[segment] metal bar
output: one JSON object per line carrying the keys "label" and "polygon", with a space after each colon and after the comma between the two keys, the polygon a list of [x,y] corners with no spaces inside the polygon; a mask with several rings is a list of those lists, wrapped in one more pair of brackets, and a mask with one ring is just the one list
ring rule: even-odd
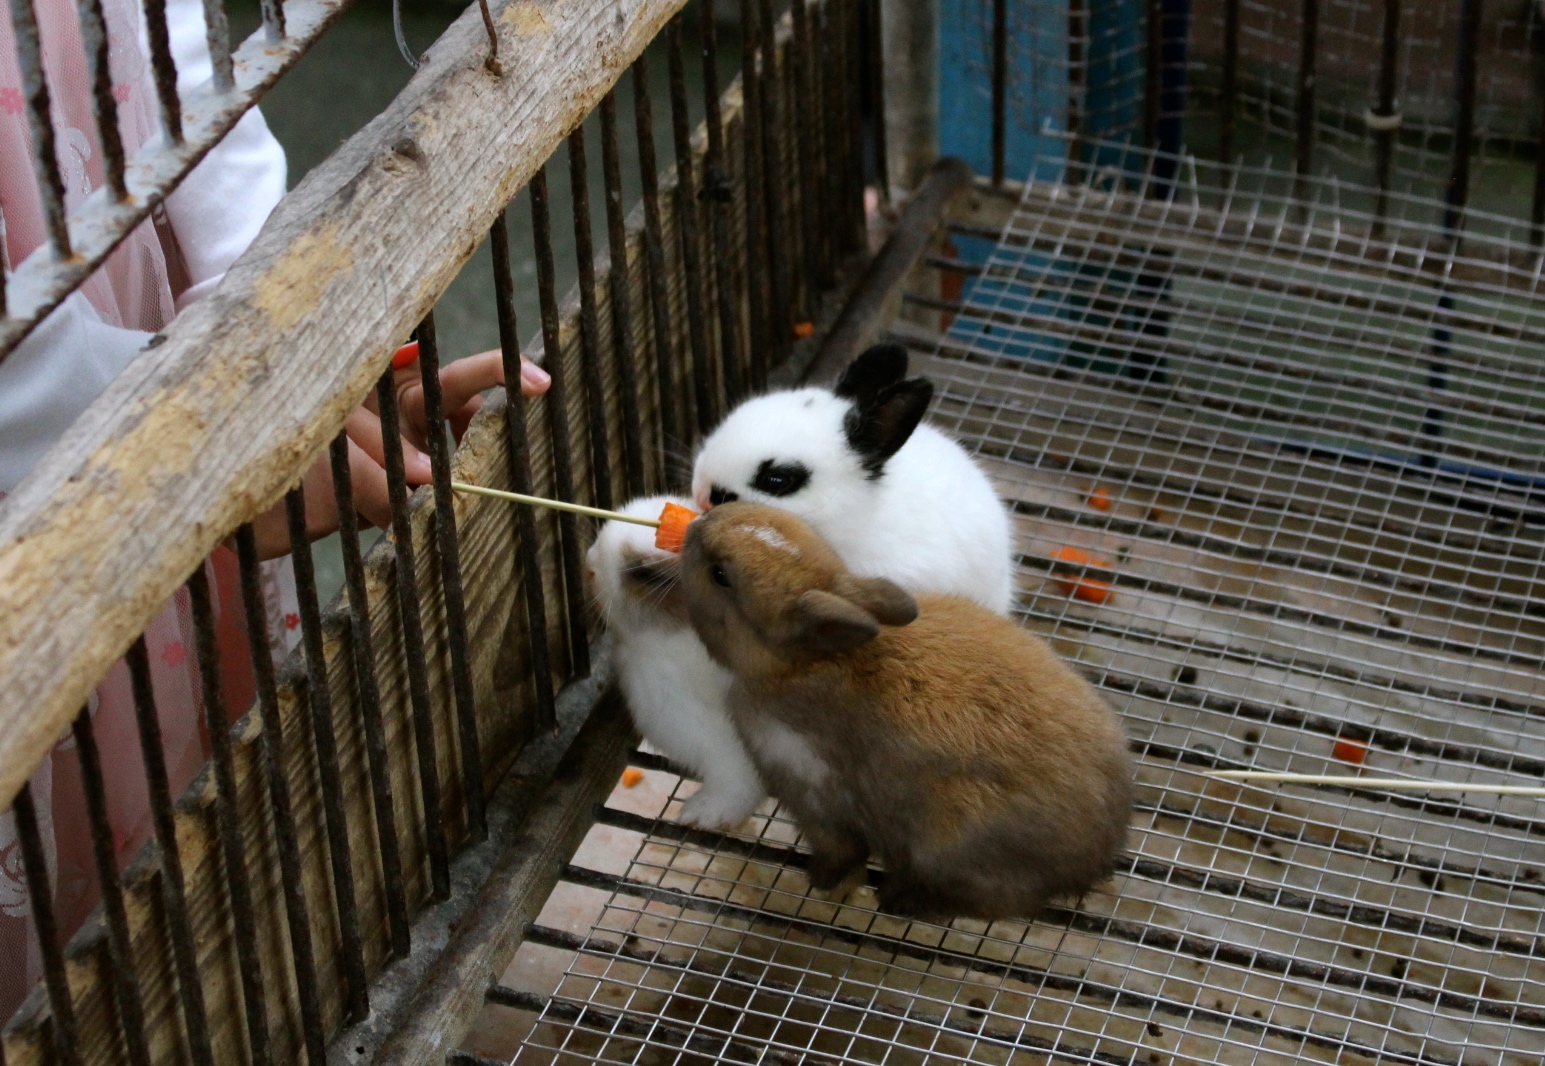
{"label": "metal bar", "polygon": [[1007,68],[1007,0],[993,0],[991,92],[992,120],[991,137],[991,179],[995,185],[1002,185],[1005,173]]}
{"label": "metal bar", "polygon": [[100,889],[100,903],[106,929],[110,979],[128,1066],[150,1066],[151,1061],[143,1001],[116,858],[116,848],[99,751],[89,710],[84,708],[72,727],[92,841],[93,856]]}
{"label": "metal bar", "polygon": [[62,951],[47,860],[29,782],[24,783],[13,802],[12,812],[21,849],[28,903],[39,944],[53,1025],[54,1048],[61,1066],[81,1066],[79,1036],[67,971]]}
{"label": "metal bar", "polygon": [[636,353],[620,158],[618,143],[615,92],[614,88],[604,96],[599,107],[602,136],[603,177],[609,253],[609,277],[613,348],[619,383],[618,396],[621,413],[626,491],[631,499],[646,492],[643,453],[643,425],[640,412],[639,369]]}
{"label": "metal bar", "polygon": [[788,255],[785,240],[788,235],[785,198],[787,174],[791,172],[782,149],[788,140],[784,126],[780,97],[783,84],[778,77],[778,52],[771,0],[758,0],[762,57],[760,102],[762,113],[762,179],[765,198],[766,243],[769,285],[769,328],[764,335],[765,365],[752,384],[758,391],[766,387],[766,367],[780,365],[793,338]]}
{"label": "metal bar", "polygon": [[353,1020],[368,1015],[368,993],[352,861],[352,850],[344,808],[330,689],[322,635],[322,624],[309,537],[307,532],[304,488],[297,486],[285,494],[285,507],[299,609],[313,737],[316,748],[320,786],[342,949],[342,967],[346,984],[345,1013]]}
{"label": "metal bar", "polygon": [[9,4],[28,119],[28,126],[34,150],[34,169],[55,259],[62,260],[74,255],[67,220],[63,178],[60,170],[51,114],[50,96],[33,0],[13,0]]}
{"label": "metal bar", "polygon": [[1295,147],[1295,199],[1302,201],[1306,194],[1306,183],[1312,169],[1316,110],[1316,79],[1317,43],[1319,24],[1319,0],[1302,0],[1302,17],[1300,58],[1298,75],[1297,120]]}
{"label": "metal bar", "polygon": [[163,127],[169,140],[174,143],[181,143],[183,139],[181,103],[176,84],[177,74],[174,60],[171,52],[166,12],[166,0],[143,0],[153,76],[159,102]]}
{"label": "metal bar", "polygon": [[489,4],[489,0],[478,0],[480,12],[489,43],[489,53],[484,65],[486,70],[498,77],[502,73],[502,65],[498,57],[498,38],[496,25]]}
{"label": "metal bar", "polygon": [[765,218],[767,174],[763,162],[765,127],[757,53],[760,46],[760,27],[756,10],[756,0],[739,0],[738,7],[742,43],[741,74],[743,101],[742,118],[744,238],[744,273],[747,304],[747,384],[752,391],[759,391],[766,380],[769,330],[768,322],[767,275],[764,258],[770,231]]}
{"label": "metal bar", "polygon": [[1446,190],[1445,230],[1455,231],[1460,227],[1469,192],[1471,157],[1474,147],[1476,98],[1482,0],[1462,0],[1455,79],[1456,103],[1456,117],[1452,159]]}
{"label": "metal bar", "polygon": [[[504,372],[507,384],[505,413],[511,485],[516,491],[528,495],[534,492],[525,404],[519,388],[521,364],[507,226],[503,210],[492,225],[490,236],[496,304]],[[546,605],[535,513],[530,507],[517,508],[514,518],[520,574],[525,600],[531,661],[530,675],[535,689],[537,729],[548,731],[556,730],[555,697],[549,648]]]}
{"label": "metal bar", "polygon": [[1241,0],[1224,0],[1223,53],[1221,63],[1219,160],[1226,165],[1233,163],[1236,156],[1236,130],[1238,99],[1238,77],[1240,12]]}
{"label": "metal bar", "polygon": [[206,24],[206,41],[213,69],[212,79],[216,91],[222,93],[229,92],[235,88],[234,70],[231,54],[228,20],[223,0],[202,0]]}
{"label": "metal bar", "polygon": [[405,957],[411,949],[410,925],[390,769],[382,718],[370,610],[349,461],[350,446],[346,431],[340,431],[330,445],[329,452],[336,504],[340,522],[339,534],[348,602],[356,697],[363,725],[386,902],[389,944],[392,957]]}
{"label": "metal bar", "polygon": [[130,677],[152,821],[157,847],[167,927],[170,939],[190,1059],[194,1066],[213,1066],[214,1061],[203,988],[199,971],[197,951],[187,906],[185,882],[176,830],[176,823],[145,637],[139,636],[125,655]]}
{"label": "metal bar", "polygon": [[417,331],[421,382],[424,394],[428,450],[430,455],[435,505],[434,516],[443,596],[445,604],[450,669],[459,730],[461,768],[469,837],[475,843],[487,835],[486,800],[481,748],[471,671],[467,620],[451,480],[451,455],[439,372],[440,366],[432,311],[426,314]]}
{"label": "metal bar", "polygon": [[673,135],[677,175],[676,196],[676,218],[687,299],[687,323],[693,370],[694,403],[699,434],[706,434],[717,422],[719,415],[713,371],[708,350],[707,317],[701,263],[701,244],[686,94],[682,36],[682,15],[678,13],[667,27],[667,47]]}
{"label": "metal bar", "polygon": [[284,4],[285,0],[260,0],[263,23],[270,41],[277,42],[287,36],[286,15]]}
{"label": "metal bar", "polygon": [[1384,0],[1381,56],[1378,83],[1378,99],[1376,115],[1387,122],[1375,131],[1375,180],[1377,189],[1372,227],[1373,236],[1380,237],[1383,232],[1398,123],[1394,105],[1399,73],[1399,36],[1400,0]]}
{"label": "metal bar", "polygon": [[701,195],[706,199],[714,247],[714,298],[719,324],[719,360],[724,399],[731,407],[744,397],[743,357],[739,333],[740,293],[735,268],[730,212],[736,198],[736,191],[728,170],[721,111],[717,53],[717,19],[713,0],[700,0],[700,22],[705,120],[707,128],[707,151],[704,161],[704,179]]}
{"label": "metal bar", "polygon": [[800,110],[809,124],[800,142],[810,152],[812,171],[801,196],[809,200],[810,226],[809,236],[814,250],[814,277],[809,310],[813,313],[819,304],[818,292],[831,288],[835,281],[834,229],[828,175],[832,163],[827,130],[830,104],[826,92],[827,64],[826,35],[822,23],[820,5],[811,10],[804,0],[794,0],[796,12],[804,12],[804,37],[795,53],[808,59],[806,97]]}
{"label": "metal bar", "polygon": [[265,775],[272,811],[303,1039],[310,1066],[326,1066],[326,1047],[308,906],[304,891],[303,872],[290,792],[284,729],[279,709],[272,654],[268,642],[267,617],[254,530],[248,522],[237,529],[236,540],[246,627],[255,683]]}
{"label": "metal bar", "polygon": [[848,108],[846,145],[848,164],[846,175],[845,195],[852,215],[853,247],[860,252],[867,252],[867,214],[864,115],[866,84],[866,50],[863,44],[863,0],[842,0],[845,39],[844,52]]}
{"label": "metal bar", "polygon": [[[1545,93],[1541,93],[1542,109],[1539,118],[1539,137],[1536,147],[1535,177],[1532,206],[1530,240],[1531,245],[1538,247],[1545,242]],[[0,293],[0,307],[3,307],[3,293]]]}
{"label": "metal bar", "polygon": [[852,170],[854,166],[852,128],[855,118],[852,96],[851,64],[853,57],[850,37],[849,0],[827,0],[825,12],[825,37],[828,53],[823,72],[830,75],[827,83],[830,102],[827,111],[829,195],[832,199],[834,230],[834,268],[855,248],[854,206],[850,199]]}
{"label": "metal bar", "polygon": [[817,306],[817,280],[822,276],[819,196],[818,137],[813,134],[810,124],[820,122],[812,101],[811,84],[814,52],[806,0],[791,0],[793,38],[789,52],[792,65],[793,97],[792,115],[797,121],[791,127],[789,141],[794,154],[798,193],[796,205],[802,270],[801,303],[803,317],[813,317]]}
{"label": "metal bar", "polygon": [[247,1027],[249,1056],[252,1066],[266,1066],[271,1062],[265,990],[257,942],[256,919],[248,873],[246,842],[237,811],[238,798],[230,734],[231,726],[221,692],[219,652],[208,578],[204,565],[199,565],[188,581],[204,712],[211,752],[211,763],[216,786],[215,805],[230,904]]}
{"label": "metal bar", "polygon": [[595,298],[594,248],[592,240],[584,127],[581,123],[568,137],[568,162],[581,310],[580,325],[582,360],[591,453],[591,470],[594,502],[603,509],[612,509],[614,498],[612,486],[609,440],[604,393],[605,376],[599,342],[598,317]]}
{"label": "metal bar", "polygon": [[[554,484],[558,498],[575,500],[575,481],[572,467],[566,371],[561,345],[561,329],[556,296],[548,194],[544,167],[534,174],[529,184],[544,354],[543,365],[552,379],[545,402],[552,436]],[[577,520],[571,515],[559,514],[559,523],[570,656],[574,674],[587,677],[592,663],[583,612],[587,601],[582,574],[582,549]]]}
{"label": "metal bar", "polygon": [[[77,0],[82,39],[91,73],[93,107],[97,133],[102,152],[107,187],[114,199],[121,201],[128,196],[125,182],[125,154],[118,122],[116,101],[114,97],[110,53],[112,43],[109,39],[101,0]],[[227,72],[231,68],[228,47],[225,55]],[[222,6],[219,13],[223,20],[224,13]],[[210,0],[218,6],[220,0]]]}
{"label": "metal bar", "polygon": [[[868,46],[866,53],[869,64],[869,105],[873,143],[873,155],[878,193],[881,201],[888,204],[890,197],[889,189],[887,119],[884,88],[883,7],[881,0],[867,0],[864,10]],[[763,0],[763,8],[770,11],[767,0]]]}
{"label": "metal bar", "polygon": [[642,52],[632,67],[633,98],[642,200],[644,207],[643,242],[647,267],[648,289],[656,371],[657,401],[659,411],[660,443],[656,472],[660,486],[669,485],[670,475],[668,456],[673,448],[687,443],[684,427],[691,419],[678,419],[678,394],[676,378],[676,363],[659,197],[658,167],[654,134],[653,114],[646,54]]}
{"label": "metal bar", "polygon": [[395,371],[389,366],[377,383],[377,404],[382,432],[389,497],[392,510],[392,534],[395,553],[394,570],[423,808],[425,840],[431,875],[431,895],[438,901],[449,895],[449,855],[445,829],[434,724],[420,602],[417,585],[416,556],[409,505],[410,491],[406,483],[397,402]]}

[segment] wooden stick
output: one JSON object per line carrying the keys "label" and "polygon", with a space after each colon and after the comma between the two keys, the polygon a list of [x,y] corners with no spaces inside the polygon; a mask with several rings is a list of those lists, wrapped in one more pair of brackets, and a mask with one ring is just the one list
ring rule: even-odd
{"label": "wooden stick", "polygon": [[451,486],[458,491],[492,497],[605,519],[615,520],[659,529],[661,522],[657,519],[652,519],[576,504],[453,481]]}
{"label": "wooden stick", "polygon": [[1311,784],[1413,791],[1456,792],[1471,792],[1506,795],[1545,797],[1545,787],[1446,782],[1400,778],[1363,777],[1352,775],[1326,775],[1261,771],[1226,770],[1205,772],[1203,776],[1211,778],[1233,780],[1259,784],[1272,783]]}

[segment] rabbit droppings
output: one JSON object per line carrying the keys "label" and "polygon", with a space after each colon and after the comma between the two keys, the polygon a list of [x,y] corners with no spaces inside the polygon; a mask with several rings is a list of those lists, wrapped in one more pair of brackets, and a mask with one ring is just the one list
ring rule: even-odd
{"label": "rabbit droppings", "polygon": [[700,510],[736,499],[776,504],[807,520],[857,575],[886,577],[913,593],[950,593],[965,596],[1000,614],[1008,613],[1013,595],[1008,516],[986,476],[959,444],[921,421],[934,389],[925,378],[906,378],[908,359],[905,348],[889,345],[870,348],[851,363],[833,391],[818,387],[776,392],[747,401],[732,411],[702,446],[694,466],[692,489]]}
{"label": "rabbit droppings", "polygon": [[1132,769],[1118,720],[1094,690],[1040,639],[960,596],[911,596],[886,579],[854,576],[809,525],[780,508],[741,502],[717,507],[689,527],[681,561],[680,586],[692,623],[712,657],[736,677],[726,706],[766,785],[792,812],[812,850],[808,877],[815,888],[833,888],[858,872],[873,851],[887,870],[879,901],[888,912],[919,917],[1030,918],[1049,899],[1078,896],[1109,875],[1124,842],[1132,804]]}
{"label": "rabbit droppings", "polygon": [[[701,777],[702,787],[684,803],[680,818],[685,824],[725,829],[745,821],[766,793],[726,713],[725,701],[732,679],[726,670],[711,660],[689,624],[677,584],[678,557],[655,547],[651,528],[612,520],[604,525],[587,556],[587,576],[612,636],[619,682],[640,734],[669,759]],[[630,501],[621,512],[654,518],[668,501],[685,505],[691,501],[674,497],[653,497]]]}

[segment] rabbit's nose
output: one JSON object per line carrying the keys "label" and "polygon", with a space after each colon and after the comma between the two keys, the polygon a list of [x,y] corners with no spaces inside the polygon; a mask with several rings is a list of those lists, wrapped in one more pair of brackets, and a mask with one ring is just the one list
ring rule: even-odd
{"label": "rabbit's nose", "polygon": [[[715,484],[710,492],[704,510],[721,504],[735,501],[739,499],[739,494]],[[698,502],[703,505],[701,498]]]}

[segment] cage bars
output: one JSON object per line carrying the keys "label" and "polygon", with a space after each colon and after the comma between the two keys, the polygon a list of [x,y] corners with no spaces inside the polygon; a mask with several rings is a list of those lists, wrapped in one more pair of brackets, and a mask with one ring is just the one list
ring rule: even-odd
{"label": "cage bars", "polygon": [[350,471],[350,443],[346,431],[340,431],[329,446],[330,469],[340,526],[339,535],[348,605],[350,645],[354,670],[354,691],[365,739],[377,841],[385,895],[390,955],[403,958],[411,949],[408,908],[382,713],[371,615]]}
{"label": "cage bars", "polygon": [[28,127],[34,147],[34,168],[54,257],[65,260],[74,254],[66,214],[65,193],[51,116],[50,94],[43,62],[41,41],[33,0],[18,0],[9,4],[28,119]]}
{"label": "cage bars", "polygon": [[706,202],[713,248],[713,299],[718,315],[718,362],[721,372],[722,394],[714,396],[715,411],[722,411],[739,402],[745,395],[745,361],[741,342],[738,311],[743,273],[737,270],[730,232],[732,210],[738,199],[743,202],[747,191],[743,185],[737,193],[726,156],[720,101],[715,0],[700,0],[699,29],[701,41],[703,96],[709,150],[704,158],[700,197]]}
{"label": "cage bars", "polygon": [[605,404],[603,393],[604,369],[602,365],[595,295],[594,250],[592,238],[584,125],[580,124],[568,137],[568,161],[580,304],[580,332],[583,354],[582,375],[593,461],[590,465],[593,497],[596,506],[609,510],[614,508]]}
{"label": "cage bars", "polygon": [[612,316],[612,365],[618,378],[618,393],[622,421],[624,479],[628,498],[634,498],[645,493],[644,444],[645,437],[640,411],[639,362],[635,354],[640,350],[634,335],[634,319],[630,287],[615,95],[615,89],[606,94],[599,106],[602,137],[603,176],[609,252],[609,297]]}

